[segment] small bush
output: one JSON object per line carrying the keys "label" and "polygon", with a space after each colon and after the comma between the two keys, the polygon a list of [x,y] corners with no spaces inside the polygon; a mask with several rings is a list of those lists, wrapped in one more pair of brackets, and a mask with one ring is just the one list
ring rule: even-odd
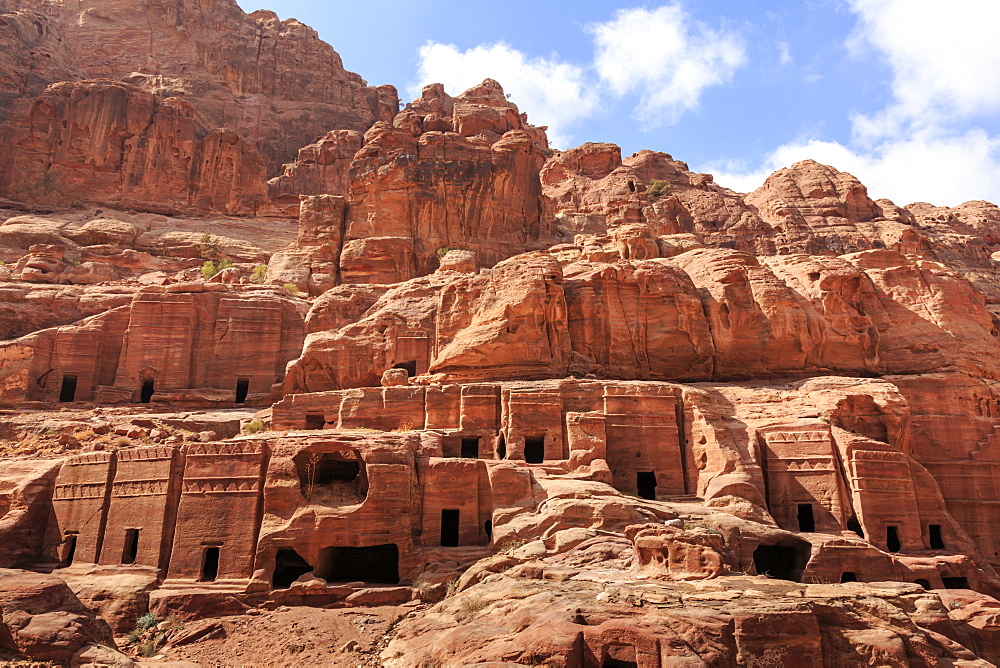
{"label": "small bush", "polygon": [[221,244],[217,238],[205,232],[200,239],[200,255],[203,259],[210,260],[217,260],[223,258],[223,253]]}
{"label": "small bush", "polygon": [[217,268],[219,272],[220,271],[231,268],[235,266],[231,260],[227,258],[223,258],[219,263]]}
{"label": "small bush", "polygon": [[672,186],[666,181],[657,179],[653,179],[648,182],[646,191],[650,196],[652,198],[656,198],[669,195],[672,193]]}
{"label": "small bush", "polygon": [[209,260],[203,264],[201,270],[201,274],[205,280],[209,280],[217,274],[218,270],[216,265],[213,261]]}
{"label": "small bush", "polygon": [[268,273],[268,266],[263,264],[257,266],[251,271],[250,280],[255,283],[260,284],[265,283]]}
{"label": "small bush", "polygon": [[125,448],[131,446],[132,443],[130,438],[126,436],[123,436],[118,438],[113,441],[113,445],[120,448]]}
{"label": "small bush", "polygon": [[290,295],[296,297],[301,295],[301,291],[296,284],[292,283],[284,283],[283,286],[284,291]]}
{"label": "small bush", "polygon": [[143,641],[139,644],[136,651],[139,656],[145,658],[149,658],[157,655],[160,643],[155,639],[151,638]]}
{"label": "small bush", "polygon": [[436,250],[436,255],[439,260],[443,258],[446,254],[452,250],[454,250],[448,247],[441,247]]}
{"label": "small bush", "polygon": [[136,625],[136,629],[143,630],[147,630],[155,626],[159,622],[154,613],[146,613],[137,620]]}
{"label": "small bush", "polygon": [[259,433],[266,430],[266,426],[261,419],[255,419],[244,427],[244,432],[249,435]]}

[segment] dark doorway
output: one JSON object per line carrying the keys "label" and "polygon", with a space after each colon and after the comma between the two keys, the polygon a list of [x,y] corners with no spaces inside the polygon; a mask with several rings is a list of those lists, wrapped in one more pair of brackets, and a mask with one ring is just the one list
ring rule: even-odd
{"label": "dark doorway", "polygon": [[848,520],[847,525],[848,530],[855,532],[860,538],[865,538],[864,531],[857,517],[853,517]]}
{"label": "dark doorway", "polygon": [[395,544],[366,547],[329,547],[320,551],[317,575],[330,583],[362,581],[367,583],[395,585],[399,582],[398,564],[399,554]]}
{"label": "dark doorway", "polygon": [[656,500],[656,488],[657,484],[655,472],[652,471],[648,472],[637,472],[636,477],[638,494],[640,498],[651,500]]}
{"label": "dark doorway", "polygon": [[213,582],[218,578],[220,555],[220,547],[207,547],[204,551],[200,582]]}
{"label": "dark doorway", "polygon": [[638,665],[636,661],[631,661],[616,659],[611,657],[607,657],[602,664],[602,668],[638,668]]}
{"label": "dark doorway", "polygon": [[64,375],[62,381],[59,402],[66,403],[73,402],[75,399],[78,377],[75,375]]}
{"label": "dark doorway", "polygon": [[126,531],[121,562],[124,565],[135,564],[138,552],[139,529],[128,529]]}
{"label": "dark doorway", "polygon": [[926,590],[930,590],[931,586],[929,581],[925,579],[916,579],[914,583],[919,585]]}
{"label": "dark doorway", "polygon": [[797,518],[799,531],[804,532],[815,532],[815,522],[812,504],[797,504]]}
{"label": "dark doorway", "polygon": [[840,582],[843,583],[853,582],[857,582],[858,580],[856,573],[852,572],[843,572],[841,576]]}
{"label": "dark doorway", "polygon": [[527,464],[539,464],[544,462],[545,458],[545,440],[544,436],[526,437],[524,445],[524,459]]}
{"label": "dark doorway", "polygon": [[441,536],[440,545],[446,547],[457,547],[459,544],[460,511],[456,509],[443,509],[441,512]]}
{"label": "dark doorway", "polygon": [[155,382],[151,379],[143,381],[140,392],[140,403],[150,403],[155,389]]}
{"label": "dark doorway", "polygon": [[479,451],[480,437],[474,437],[472,438],[462,438],[461,443],[461,458],[472,458],[474,459],[479,457]]}
{"label": "dark doorway", "polygon": [[484,524],[484,530],[486,535],[489,540],[492,540],[492,535],[493,531],[492,522],[491,520],[487,520]]}
{"label": "dark doorway", "polygon": [[634,181],[630,181],[629,180],[628,185],[630,192],[636,192],[636,187]]}
{"label": "dark doorway", "polygon": [[305,428],[308,430],[320,430],[324,429],[326,424],[325,417],[323,414],[306,414],[305,419]]}
{"label": "dark doorway", "polygon": [[244,404],[249,394],[249,378],[238,378],[236,387],[235,404]]}
{"label": "dark doorway", "polygon": [[946,589],[970,589],[968,579],[964,577],[942,577],[942,583]]}
{"label": "dark doorway", "polygon": [[505,459],[507,454],[506,450],[506,446],[504,434],[501,433],[498,438],[497,445],[497,459],[501,460]]}
{"label": "dark doorway", "polygon": [[901,543],[898,534],[898,527],[890,525],[886,527],[886,544],[889,552],[896,553],[900,551],[901,547]]}
{"label": "dark doorway", "polygon": [[945,549],[945,546],[942,535],[941,525],[928,525],[929,535],[929,541],[930,549],[939,550]]}
{"label": "dark doorway", "polygon": [[760,545],[753,553],[754,566],[758,574],[767,575],[773,578],[798,582],[809,558],[811,547],[809,543],[801,541],[794,544]]}
{"label": "dark doorway", "polygon": [[279,549],[275,558],[275,567],[272,579],[272,584],[275,589],[286,589],[301,576],[313,570],[313,567],[306,562],[294,549],[288,548]]}
{"label": "dark doorway", "polygon": [[77,544],[77,535],[71,534],[66,536],[64,544],[64,554],[61,565],[63,568],[72,565],[75,555]]}
{"label": "dark doorway", "polygon": [[415,377],[417,374],[417,362],[414,360],[393,365],[392,369],[403,369],[407,371],[409,377]]}

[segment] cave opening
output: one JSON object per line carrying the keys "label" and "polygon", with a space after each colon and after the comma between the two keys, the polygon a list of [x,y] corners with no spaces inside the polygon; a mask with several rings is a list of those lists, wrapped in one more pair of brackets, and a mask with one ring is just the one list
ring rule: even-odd
{"label": "cave opening", "polygon": [[63,375],[59,399],[59,402],[64,403],[74,402],[77,388],[78,377],[75,375]]}
{"label": "cave opening", "polygon": [[272,586],[276,589],[287,589],[301,576],[313,570],[312,566],[299,555],[296,550],[289,548],[280,548],[275,557],[275,566],[272,578]]}
{"label": "cave opening", "polygon": [[70,534],[66,536],[64,543],[64,555],[62,560],[61,567],[67,567],[72,565],[75,557],[78,537],[76,534]]}
{"label": "cave opening", "polygon": [[319,552],[319,566],[316,574],[329,583],[362,581],[368,583],[394,585],[399,583],[399,551],[395,544],[364,547],[326,547]]}
{"label": "cave opening", "polygon": [[865,537],[864,531],[857,517],[851,517],[847,523],[847,529],[854,532],[860,537],[864,539]]}
{"label": "cave opening", "polygon": [[811,550],[811,545],[804,541],[795,541],[787,540],[775,545],[761,545],[754,551],[753,556],[754,565],[757,573],[777,579],[799,582],[808,561]]}
{"label": "cave opening", "polygon": [[797,504],[797,519],[799,531],[804,532],[815,532],[815,521],[812,504]]}
{"label": "cave opening", "polygon": [[238,378],[237,381],[235,399],[235,404],[244,404],[249,394],[249,378]]}
{"label": "cave opening", "polygon": [[942,577],[942,583],[946,589],[970,589],[969,583],[967,577]]}
{"label": "cave opening", "polygon": [[540,464],[544,462],[545,458],[545,436],[536,436],[526,437],[524,444],[524,459],[527,464]]}
{"label": "cave opening", "polygon": [[455,547],[459,546],[460,521],[460,511],[456,509],[443,509],[441,512],[441,524],[440,545],[443,547]]}
{"label": "cave opening", "polygon": [[892,553],[898,553],[901,548],[901,543],[898,534],[898,526],[888,525],[886,528],[886,543],[888,551]]}
{"label": "cave opening", "polygon": [[125,533],[125,537],[121,561],[121,564],[126,565],[135,564],[137,558],[140,529],[127,529]]}
{"label": "cave opening", "polygon": [[152,379],[148,379],[143,381],[140,391],[140,403],[150,403],[155,391],[155,381]]}
{"label": "cave opening", "polygon": [[930,549],[937,550],[941,550],[945,549],[942,533],[942,529],[941,525],[932,525],[934,524],[928,526],[929,536],[929,541]]}
{"label": "cave opening", "polygon": [[856,582],[859,580],[855,572],[844,572],[841,574],[840,583]]}
{"label": "cave opening", "polygon": [[480,437],[468,437],[461,439],[461,457],[466,458],[477,459],[479,456]]}
{"label": "cave opening", "polygon": [[363,461],[358,452],[351,450],[328,452],[324,453],[306,450],[301,452],[293,458],[300,482],[300,488],[304,496],[312,502],[333,505],[350,505],[362,502],[367,496],[367,478]]}
{"label": "cave opening", "polygon": [[656,490],[657,484],[655,471],[650,471],[646,472],[636,472],[636,478],[637,490],[640,498],[651,500],[656,500]]}
{"label": "cave opening", "polygon": [[395,365],[390,368],[397,369],[401,369],[406,370],[409,377],[415,377],[417,374],[417,364],[416,360],[412,360],[401,363]]}
{"label": "cave opening", "polygon": [[324,414],[309,413],[305,415],[305,430],[321,430],[325,428],[326,422]]}
{"label": "cave opening", "polygon": [[926,579],[915,579],[914,583],[919,585],[926,590],[930,590],[931,588],[930,582]]}
{"label": "cave opening", "polygon": [[205,582],[213,582],[217,579],[219,571],[220,553],[220,547],[215,546],[213,547],[208,547],[204,550],[202,564],[200,581]]}
{"label": "cave opening", "polygon": [[506,451],[506,445],[505,438],[503,433],[501,433],[498,438],[496,451],[497,459],[501,460],[506,459],[507,452]]}

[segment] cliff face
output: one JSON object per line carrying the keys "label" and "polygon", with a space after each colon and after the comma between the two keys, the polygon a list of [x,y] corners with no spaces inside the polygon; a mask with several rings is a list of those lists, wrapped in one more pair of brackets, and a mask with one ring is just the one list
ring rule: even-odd
{"label": "cliff face", "polygon": [[[856,177],[810,160],[779,170],[749,195],[732,192],[665,153],[645,151],[624,158],[614,144],[592,143],[557,153],[492,79],[454,96],[435,83],[400,111],[393,89],[368,87],[307,27],[265,11],[244,14],[232,0],[0,0],[0,196],[0,237],[0,660],[126,665],[132,660],[112,649],[111,630],[125,637],[147,613],[170,622],[136,631],[123,650],[203,663],[327,665],[380,649],[384,665],[738,666],[743,665],[991,665],[1000,662],[1000,538],[993,511],[1000,501],[1000,207],[979,200],[951,208],[874,199]],[[333,620],[330,634],[304,638],[279,626],[297,614],[299,621]],[[358,624],[358,606],[380,621]]]}
{"label": "cliff face", "polygon": [[7,3],[10,10],[35,10],[47,19],[50,30],[56,30],[80,70],[89,78],[123,80],[163,97],[184,97],[196,107],[209,128],[228,128],[249,141],[264,157],[270,174],[296,155],[297,150],[333,129],[365,130],[378,120],[390,120],[396,109],[397,99],[392,87],[369,88],[358,75],[345,70],[340,56],[310,28],[293,19],[282,21],[270,10],[245,14],[234,0],[185,0],[178,2],[141,3],[119,0],[88,0],[82,3],[59,0],[31,1],[17,0]]}

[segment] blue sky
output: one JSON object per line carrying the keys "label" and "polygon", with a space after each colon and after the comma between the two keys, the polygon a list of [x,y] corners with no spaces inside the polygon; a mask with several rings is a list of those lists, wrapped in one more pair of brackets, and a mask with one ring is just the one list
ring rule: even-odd
{"label": "blue sky", "polygon": [[454,95],[486,77],[497,78],[532,123],[549,126],[553,145],[564,149],[590,140],[619,143],[625,156],[643,148],[666,151],[698,171],[712,172],[719,183],[743,192],[758,187],[769,172],[809,157],[853,173],[867,185],[873,198],[887,197],[902,205],[917,200],[952,206],[973,198],[1000,202],[1000,41],[993,35],[1000,22],[1000,2],[990,0],[805,0],[790,2],[755,0],[675,0],[645,4],[586,0],[571,3],[542,0],[505,2],[290,0],[238,0],[246,11],[265,8],[310,25],[342,55],[346,67],[374,84],[393,83],[405,102],[417,96],[421,85],[441,81]]}

